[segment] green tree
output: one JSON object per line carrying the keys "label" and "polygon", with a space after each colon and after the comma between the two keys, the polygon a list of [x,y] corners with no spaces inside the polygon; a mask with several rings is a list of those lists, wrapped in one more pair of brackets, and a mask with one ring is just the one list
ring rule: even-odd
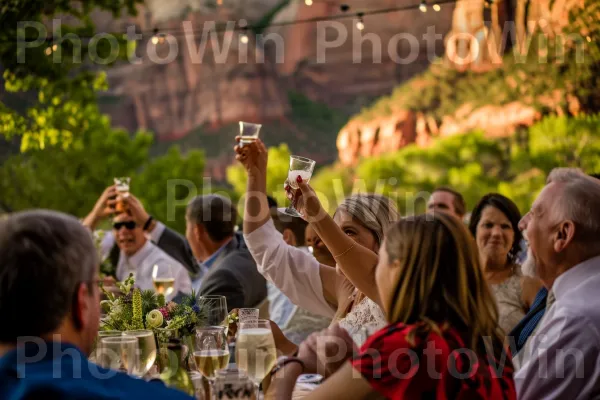
{"label": "green tree", "polygon": [[[284,188],[284,184],[287,178],[289,170],[290,154],[287,144],[283,143],[276,147],[269,147],[268,152],[267,179],[267,193],[277,200],[278,204],[282,206],[288,201],[285,195]],[[247,179],[247,175],[242,165],[237,163],[227,168],[227,179],[234,189],[234,192],[241,196],[246,192]]]}

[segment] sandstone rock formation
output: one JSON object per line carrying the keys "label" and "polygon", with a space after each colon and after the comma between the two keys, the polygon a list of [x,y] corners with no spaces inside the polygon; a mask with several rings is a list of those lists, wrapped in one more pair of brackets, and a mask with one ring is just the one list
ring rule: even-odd
{"label": "sandstone rock formation", "polygon": [[[439,122],[429,116],[409,110],[394,110],[390,117],[368,121],[353,119],[340,131],[337,143],[339,158],[343,165],[355,165],[361,157],[375,156],[387,152],[396,151],[411,143],[426,147],[434,137],[446,137],[475,130],[483,130],[488,137],[500,137],[512,135],[519,128],[532,125],[541,118],[541,113],[524,102],[514,101],[507,104],[495,104],[476,108],[469,104],[464,104],[451,115],[445,115]],[[486,7],[484,0],[459,0],[454,10],[452,31],[446,36],[446,67],[484,71],[502,66],[501,54],[493,52],[500,48],[501,26],[517,31],[517,51],[524,51],[526,35],[538,30],[549,36],[558,34],[568,23],[569,12],[574,8],[584,6],[584,0],[542,0],[529,3],[523,0],[516,0],[514,15],[516,25],[504,24],[509,14],[510,0],[495,0],[490,7]],[[536,101],[560,115],[565,111],[576,115],[581,108],[577,99],[556,90],[539,96]],[[385,145],[381,146],[382,135],[373,135],[372,132],[385,132]],[[561,104],[566,100],[567,110]],[[509,79],[508,84],[517,84]]]}

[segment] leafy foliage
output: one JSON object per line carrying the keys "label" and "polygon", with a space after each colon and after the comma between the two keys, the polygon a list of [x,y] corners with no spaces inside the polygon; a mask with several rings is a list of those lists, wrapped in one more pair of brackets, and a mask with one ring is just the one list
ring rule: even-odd
{"label": "leafy foliage", "polygon": [[[287,145],[284,143],[276,147],[269,147],[268,152],[267,179],[267,193],[277,200],[279,204],[283,204],[287,201],[283,187],[288,175],[290,158],[290,152]],[[247,178],[246,172],[241,164],[237,163],[227,168],[227,177],[228,181],[233,187],[235,192],[241,195],[246,192]]]}
{"label": "leafy foliage", "polygon": [[314,188],[329,205],[329,213],[349,194],[357,192],[374,192],[386,195],[396,201],[403,215],[423,213],[427,198],[436,187],[444,185],[450,186],[462,193],[469,207],[473,207],[482,195],[493,191],[499,192],[513,199],[522,211],[528,210],[533,200],[544,185],[547,174],[555,167],[578,167],[589,173],[600,173],[600,115],[590,115],[577,117],[547,117],[527,130],[510,138],[493,140],[485,138],[482,132],[474,132],[437,140],[428,148],[420,148],[414,145],[406,147],[395,153],[364,160],[352,171],[342,168],[328,168],[321,171],[311,181]]}

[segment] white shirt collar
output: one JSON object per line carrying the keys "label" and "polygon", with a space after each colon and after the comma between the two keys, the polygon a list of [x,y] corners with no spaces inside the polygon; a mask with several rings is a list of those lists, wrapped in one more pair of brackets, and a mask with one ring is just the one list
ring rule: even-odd
{"label": "white shirt collar", "polygon": [[570,292],[576,291],[578,286],[586,281],[590,277],[600,274],[600,256],[596,256],[578,264],[557,277],[552,287],[552,291],[553,291],[557,301],[568,296]]}

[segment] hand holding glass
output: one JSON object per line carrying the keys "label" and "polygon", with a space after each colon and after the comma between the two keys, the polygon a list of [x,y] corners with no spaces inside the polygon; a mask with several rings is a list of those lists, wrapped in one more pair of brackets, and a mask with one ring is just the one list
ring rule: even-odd
{"label": "hand holding glass", "polygon": [[240,145],[242,148],[244,144],[249,144],[253,143],[258,139],[260,130],[263,125],[239,121],[240,130],[240,134],[241,138],[240,141]]}
{"label": "hand holding glass", "polygon": [[[308,183],[313,173],[316,162],[310,159],[294,155],[290,157],[290,164],[287,182],[293,190],[292,194],[299,188],[297,180],[299,175],[304,183]],[[295,208],[293,204],[294,200],[292,198],[292,205],[286,208],[280,208],[278,211],[294,217],[303,217]]]}

